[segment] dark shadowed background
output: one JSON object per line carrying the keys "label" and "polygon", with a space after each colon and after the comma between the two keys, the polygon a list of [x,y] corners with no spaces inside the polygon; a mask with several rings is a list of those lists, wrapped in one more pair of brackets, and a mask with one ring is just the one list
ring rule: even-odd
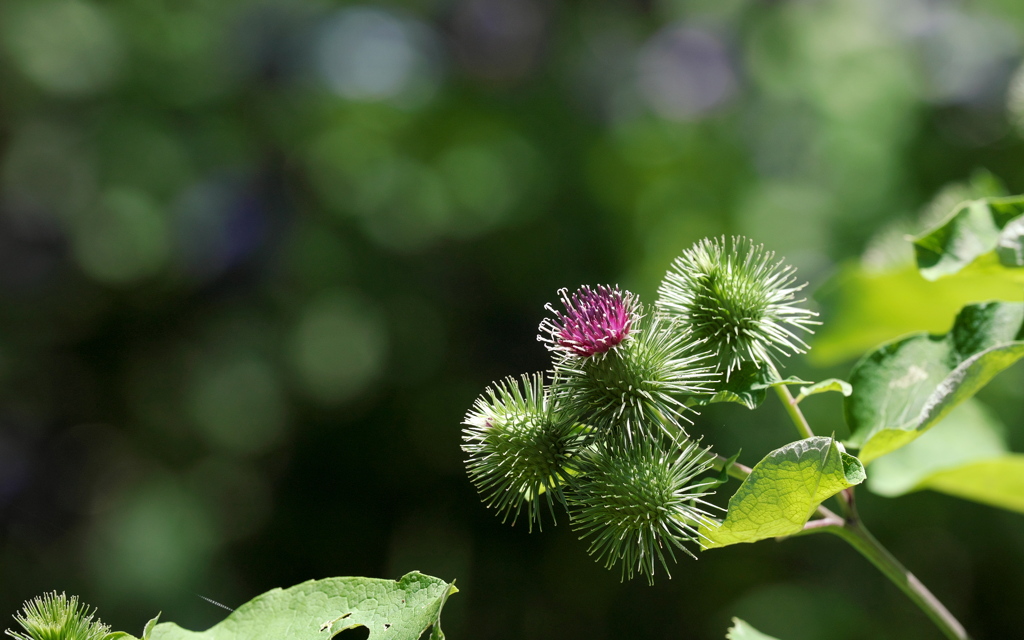
{"label": "dark shadowed background", "polygon": [[[863,559],[837,539],[816,536],[712,551],[674,566],[672,580],[628,582],[593,562],[564,519],[540,533],[503,524],[480,503],[463,470],[459,421],[490,381],[548,366],[536,328],[559,287],[616,282],[650,301],[669,260],[702,236],[741,232],[787,257],[814,293],[839,267],[884,244],[875,234],[915,219],[934,198],[1000,181],[1013,193],[1024,191],[1024,143],[1015,126],[1024,95],[1009,89],[1024,52],[1024,5],[1016,0],[629,1],[453,0],[347,3],[320,0],[6,0],[0,4],[0,619],[46,589],[77,593],[114,627],[137,634],[155,613],[189,628],[206,628],[226,613],[197,596],[235,606],[270,588],[333,575],[398,576],[414,568],[458,583],[443,620],[450,639],[722,638],[733,614],[784,640],[927,639],[937,635],[924,616]],[[928,492],[887,500],[861,489],[861,511],[877,535],[981,638],[1017,637],[1024,598],[1024,516]],[[734,405],[709,407],[693,428],[728,456],[742,445],[746,464],[797,436],[771,398],[756,414]],[[1009,428],[1016,450],[1024,451],[1024,373],[1017,365],[982,395]],[[789,363],[787,372],[815,379],[846,374],[857,353],[834,349]],[[838,399],[824,396],[806,403],[818,433],[846,436]],[[821,298],[826,326],[843,318]],[[952,315],[915,328],[945,331]]]}

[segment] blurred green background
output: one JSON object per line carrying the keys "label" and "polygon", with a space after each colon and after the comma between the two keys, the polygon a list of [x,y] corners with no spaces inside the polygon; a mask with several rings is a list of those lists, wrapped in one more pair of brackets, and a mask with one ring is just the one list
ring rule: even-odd
{"label": "blurred green background", "polygon": [[[650,302],[669,260],[702,236],[742,232],[788,258],[813,293],[840,269],[890,268],[900,238],[969,192],[1024,191],[1024,142],[1015,127],[1024,96],[1013,80],[1024,50],[1024,5],[1015,0],[626,1],[444,0],[354,4],[315,0],[4,0],[0,5],[0,617],[47,589],[77,593],[115,628],[137,633],[153,614],[199,630],[225,615],[197,595],[235,606],[270,588],[333,575],[396,577],[414,568],[456,582],[461,590],[445,608],[445,626],[450,638],[722,638],[733,614],[784,640],[936,638],[930,623],[867,562],[837,539],[819,536],[715,550],[675,566],[672,580],[624,582],[592,561],[564,519],[540,533],[504,525],[480,503],[464,472],[459,423],[475,397],[493,380],[548,366],[535,330],[558,287],[617,282]],[[1023,516],[927,492],[888,500],[860,490],[862,514],[877,535],[980,639],[1017,637],[1024,601]],[[771,398],[756,414],[734,405],[708,407],[693,428],[728,456],[741,446],[746,464],[796,436]],[[981,394],[1008,427],[1015,450],[1024,452],[1024,374],[1018,365]],[[832,342],[786,368],[803,377],[845,376],[856,353]],[[945,331],[953,315],[912,312],[871,337],[859,349],[912,328]],[[846,436],[836,397],[806,402],[817,431]],[[876,290],[877,318],[902,317],[907,296]],[[834,287],[819,298],[827,331],[845,321]]]}

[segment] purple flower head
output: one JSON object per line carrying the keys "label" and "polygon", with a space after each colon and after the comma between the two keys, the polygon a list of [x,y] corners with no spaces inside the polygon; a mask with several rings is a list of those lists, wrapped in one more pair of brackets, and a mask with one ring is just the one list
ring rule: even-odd
{"label": "purple flower head", "polygon": [[565,308],[564,314],[548,304],[545,308],[555,316],[541,322],[539,340],[546,343],[549,349],[573,356],[587,357],[606,352],[626,339],[636,318],[636,305],[634,295],[628,291],[624,292],[615,287],[599,285],[594,289],[584,285],[569,297],[566,289],[560,289],[558,293]]}

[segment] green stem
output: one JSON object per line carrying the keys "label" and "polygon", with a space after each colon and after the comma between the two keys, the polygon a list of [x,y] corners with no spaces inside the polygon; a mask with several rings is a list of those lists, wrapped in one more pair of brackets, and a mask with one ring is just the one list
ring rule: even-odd
{"label": "green stem", "polygon": [[[774,384],[773,388],[780,399],[792,422],[803,439],[814,437],[815,435],[797,402],[790,392],[786,384]],[[853,499],[852,488],[840,493],[836,497],[842,508],[844,516],[850,517]],[[773,365],[771,371],[777,380],[782,378]],[[823,515],[819,507],[819,514]]]}
{"label": "green stem", "polygon": [[[843,502],[846,519],[819,505],[818,514],[823,517],[808,522],[801,533],[796,535],[824,532],[832,533],[843,539],[864,556],[911,599],[950,640],[971,640],[964,628],[936,597],[879,542],[863,525],[859,519],[851,493],[845,493]],[[716,454],[712,465],[720,471],[724,468],[729,476],[743,480],[751,473],[750,468]]]}
{"label": "green stem", "polygon": [[[817,512],[822,518],[806,523],[803,533],[829,532],[842,538],[864,556],[911,599],[950,640],[970,640],[964,628],[936,597],[879,542],[870,533],[861,522],[855,505],[853,487],[841,492],[836,496],[842,508],[842,518],[820,505]],[[801,437],[806,439],[814,436],[812,429],[786,385],[775,383],[774,388]],[[773,368],[776,378],[780,377]]]}
{"label": "green stem", "polygon": [[964,628],[934,595],[884,547],[871,534],[858,519],[844,521],[842,525],[831,525],[819,527],[816,531],[827,531],[841,537],[863,555],[913,601],[950,640],[971,640]]}
{"label": "green stem", "polygon": [[814,437],[814,433],[788,388],[786,384],[776,384],[772,387],[781,400],[783,405],[800,435],[804,439]]}
{"label": "green stem", "polygon": [[[800,535],[824,532],[833,533],[846,541],[865,557],[916,604],[950,640],[971,640],[964,628],[936,597],[879,542],[870,533],[861,522],[855,505],[853,489],[849,488],[836,495],[842,507],[842,516],[836,514],[819,504],[817,511],[819,518],[806,523]],[[803,438],[813,438],[814,434],[786,385],[778,384],[773,386],[797,429]],[[744,480],[751,474],[750,468],[735,462],[730,463],[727,458],[714,454],[713,467],[720,471],[724,468],[729,476]]]}

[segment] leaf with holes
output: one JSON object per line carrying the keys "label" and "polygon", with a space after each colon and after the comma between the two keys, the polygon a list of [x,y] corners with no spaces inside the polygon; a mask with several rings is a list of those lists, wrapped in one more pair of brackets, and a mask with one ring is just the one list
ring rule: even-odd
{"label": "leaf with holes", "polygon": [[841,491],[862,482],[865,477],[864,468],[856,457],[846,454],[832,438],[813,437],[791,443],[770,453],[756,465],[729,501],[726,517],[719,526],[701,526],[702,547],[706,549],[794,534],[801,531],[821,502]]}
{"label": "leaf with holes", "polygon": [[966,307],[959,313],[951,331],[944,335],[917,334],[889,343],[866,355],[854,368],[850,377],[854,393],[845,401],[845,414],[852,433],[848,445],[860,448],[859,457],[866,464],[911,442],[948,414],[954,407],[971,397],[997,374],[1024,356],[1024,303],[990,302]]}
{"label": "leaf with holes", "polygon": [[148,637],[152,640],[326,640],[347,629],[363,626],[369,629],[369,640],[418,640],[424,631],[432,627],[431,640],[443,640],[439,619],[442,607],[449,596],[457,591],[454,585],[413,571],[397,581],[356,577],[342,577],[308,581],[287,589],[273,589],[242,605],[224,620],[208,630],[200,632],[186,630],[172,623],[156,624]]}

